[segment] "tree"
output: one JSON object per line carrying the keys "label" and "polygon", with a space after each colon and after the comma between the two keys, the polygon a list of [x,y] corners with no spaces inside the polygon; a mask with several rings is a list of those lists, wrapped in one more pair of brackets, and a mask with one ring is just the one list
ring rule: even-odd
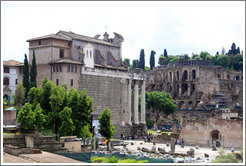
{"label": "tree", "polygon": [[243,55],[239,54],[236,54],[233,59],[233,61],[231,61],[232,65],[234,70],[239,71],[243,71]]}
{"label": "tree", "polygon": [[150,61],[150,68],[152,71],[154,66],[155,68],[155,56],[156,52],[152,50],[151,52]]}
{"label": "tree", "polygon": [[200,58],[203,60],[207,60],[206,59],[207,56],[211,56],[208,52],[204,51],[203,50],[200,54]]}
{"label": "tree", "polygon": [[229,69],[230,61],[230,57],[227,55],[221,55],[220,57],[219,55],[217,62],[218,60],[218,65],[219,65],[227,69]]}
{"label": "tree", "polygon": [[[233,42],[231,48],[228,52],[228,55],[231,56],[232,55],[236,55],[238,50],[236,48],[236,44],[234,43]],[[240,50],[239,48],[239,52],[240,54]]]}
{"label": "tree", "polygon": [[40,89],[35,87],[32,87],[29,92],[28,95],[28,102],[33,105],[36,106],[39,102],[40,104]]}
{"label": "tree", "polygon": [[111,121],[111,111],[107,106],[103,111],[101,115],[101,116],[98,117],[99,121],[99,130],[98,130],[100,134],[108,140],[107,143],[107,150],[109,150],[109,144],[108,144],[111,138],[112,138],[115,131],[115,127],[113,125]]}
{"label": "tree", "polygon": [[217,50],[216,55],[219,55],[219,52]]}
{"label": "tree", "polygon": [[163,54],[165,58],[166,56],[166,59],[168,59],[168,55],[166,49],[164,49],[164,54]]}
{"label": "tree", "polygon": [[129,68],[130,66],[130,59],[128,58],[126,58],[122,61],[125,63],[126,63]]}
{"label": "tree", "polygon": [[35,52],[33,49],[33,56],[31,69],[30,74],[30,88],[35,87],[37,87],[36,81],[37,73],[37,69],[35,56]]}
{"label": "tree", "polygon": [[32,105],[30,103],[26,103],[21,109],[18,113],[17,122],[19,122],[24,129],[27,130],[35,129],[36,125],[35,124],[35,114],[33,110],[32,109]]}
{"label": "tree", "polygon": [[161,55],[159,58],[158,64],[161,65],[167,65],[168,64],[168,60],[165,56]]}
{"label": "tree", "polygon": [[147,91],[146,94],[146,98],[147,108],[149,109],[153,109],[155,112],[155,122],[156,124],[159,119],[162,112],[165,115],[173,114],[174,112],[177,108],[177,106],[174,101],[169,94],[170,93],[155,91],[148,93]]}
{"label": "tree", "polygon": [[139,61],[137,60],[133,60],[132,65],[132,69],[140,68],[139,67]]}
{"label": "tree", "polygon": [[59,111],[59,116],[62,122],[62,123],[59,129],[59,135],[62,136],[69,136],[73,135],[73,130],[74,132],[75,126],[73,124],[72,117],[71,119],[72,109],[68,107],[65,107],[60,113]]}
{"label": "tree", "polygon": [[36,107],[34,111],[35,121],[35,125],[37,129],[42,129],[44,124],[46,120],[45,121],[45,116],[43,115],[42,110],[39,103],[36,105]]}
{"label": "tree", "polygon": [[145,57],[144,50],[143,48],[140,52],[139,64],[139,68],[144,70],[145,66]]}
{"label": "tree", "polygon": [[27,98],[30,86],[29,85],[29,67],[26,53],[25,55],[24,63],[23,76],[23,86],[25,89],[25,98]]}
{"label": "tree", "polygon": [[182,59],[182,57],[178,55],[174,56],[175,55],[169,55],[168,58],[168,62],[172,64],[176,63],[177,62]]}
{"label": "tree", "polygon": [[91,113],[93,110],[92,106],[93,102],[93,101],[87,94],[87,92],[84,88],[80,93],[79,95],[78,90],[76,90],[72,88],[69,93],[68,96],[68,105],[71,109],[72,107],[72,113],[71,117],[73,121],[75,127],[74,134],[78,136],[78,137],[82,137],[82,131],[81,131],[83,127],[91,123],[90,122]]}
{"label": "tree", "polygon": [[19,109],[22,107],[25,102],[25,89],[22,84],[21,82],[20,84],[16,86],[15,94],[13,95],[14,101],[15,106]]}

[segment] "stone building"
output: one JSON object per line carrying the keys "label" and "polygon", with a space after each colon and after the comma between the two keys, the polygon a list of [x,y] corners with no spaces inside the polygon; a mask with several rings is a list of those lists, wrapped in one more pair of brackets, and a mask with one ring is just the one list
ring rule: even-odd
{"label": "stone building", "polygon": [[[146,78],[144,72],[138,72],[130,71],[128,67],[122,62],[122,43],[124,40],[120,34],[114,32],[114,38],[110,38],[106,31],[102,39],[99,39],[100,35],[96,35],[95,37],[88,37],[71,32],[59,31],[58,33],[35,38],[27,40],[29,43],[29,61],[32,62],[33,49],[35,52],[38,75],[37,73],[37,85],[40,86],[43,78],[46,76],[57,85],[67,84],[68,89],[75,88],[80,91],[86,89],[88,94],[93,100],[93,114],[100,115],[105,106],[111,109],[112,117],[112,121],[116,129],[114,137],[118,137],[122,134],[129,136],[138,135],[138,136],[146,134],[145,113],[145,86]],[[139,114],[138,105],[138,95],[141,93],[142,98],[141,105],[144,105]]]}
{"label": "stone building", "polygon": [[229,71],[222,67],[212,65],[209,61],[195,60],[191,60],[189,61],[184,61],[174,64],[166,66],[159,66],[148,72],[148,76],[149,78],[146,84],[147,85],[146,90],[149,91],[164,91],[169,93],[173,98],[180,109],[211,109],[215,108],[226,107],[235,108],[235,106],[243,106],[243,72]]}
{"label": "stone building", "polygon": [[11,60],[7,61],[3,61],[3,98],[6,98],[9,105],[13,100],[13,98],[12,96],[15,92],[16,87],[21,81],[22,83],[23,68],[24,64],[14,60]]}

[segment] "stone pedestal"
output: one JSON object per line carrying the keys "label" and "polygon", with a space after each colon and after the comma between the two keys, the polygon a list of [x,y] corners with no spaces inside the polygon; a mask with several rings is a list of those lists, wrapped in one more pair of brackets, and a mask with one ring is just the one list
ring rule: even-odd
{"label": "stone pedestal", "polygon": [[173,138],[171,138],[171,147],[170,148],[172,149],[170,149],[172,153],[175,153],[175,139]]}

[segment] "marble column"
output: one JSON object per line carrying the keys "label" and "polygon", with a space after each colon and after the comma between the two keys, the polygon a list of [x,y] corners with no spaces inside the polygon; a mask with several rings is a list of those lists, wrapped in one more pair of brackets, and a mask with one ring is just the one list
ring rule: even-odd
{"label": "marble column", "polygon": [[138,106],[139,108],[138,103],[138,81],[136,80],[134,84],[134,124],[139,124],[139,120],[138,115],[139,117],[138,112]]}
{"label": "marble column", "polygon": [[129,79],[128,86],[128,124],[131,125],[132,125],[131,116],[132,118],[131,105],[131,94],[132,96],[131,91],[131,85],[132,81],[133,80]]}
{"label": "marble column", "polygon": [[143,80],[141,87],[141,123],[143,124],[147,123],[145,121],[145,80]]}

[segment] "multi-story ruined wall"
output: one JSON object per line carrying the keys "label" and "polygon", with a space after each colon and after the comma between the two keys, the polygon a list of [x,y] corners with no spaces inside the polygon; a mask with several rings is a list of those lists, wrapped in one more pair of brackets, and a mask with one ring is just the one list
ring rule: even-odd
{"label": "multi-story ruined wall", "polygon": [[227,148],[231,147],[236,148],[240,148],[240,150],[243,146],[243,121],[233,120],[229,120],[218,118],[211,118],[202,120],[194,121],[184,121],[182,127],[179,138],[183,139],[186,145],[191,145],[210,146],[210,148],[212,144],[212,140],[218,140],[221,146]]}
{"label": "multi-story ruined wall", "polygon": [[221,67],[211,65],[208,61],[188,61],[168,66],[163,66],[157,67],[152,71],[147,72],[148,76],[149,74],[146,90],[149,91],[155,91],[153,90],[169,92],[173,98],[180,109],[185,109],[190,108],[190,109],[207,107],[206,106],[212,103],[209,103],[214,100],[215,96],[219,92],[227,97],[227,105],[233,107],[238,103],[242,105],[243,103],[239,95],[243,89],[243,73],[241,72],[228,71]]}

